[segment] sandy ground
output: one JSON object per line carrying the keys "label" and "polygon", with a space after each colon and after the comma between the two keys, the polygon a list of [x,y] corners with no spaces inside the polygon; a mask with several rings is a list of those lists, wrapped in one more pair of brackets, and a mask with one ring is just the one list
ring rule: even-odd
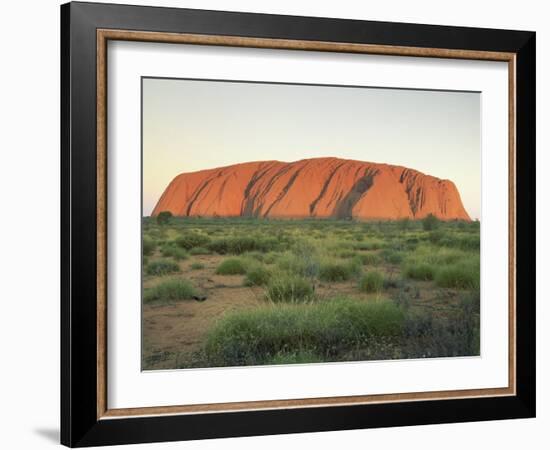
{"label": "sandy ground", "polygon": [[[223,276],[215,274],[215,270],[224,257],[216,255],[206,255],[204,256],[194,256],[188,260],[180,262],[181,273],[171,278],[181,277],[190,280],[199,291],[208,298],[204,301],[200,302],[192,300],[178,302],[168,305],[145,305],[143,309],[143,337],[144,365],[159,368],[173,367],[179,354],[187,354],[199,349],[205,334],[214,321],[230,311],[261,305],[263,289],[256,287],[252,288],[243,286],[244,276],[240,275]],[[200,262],[204,264],[204,269],[194,270],[190,269],[191,263]],[[154,285],[160,278],[153,280],[144,280],[144,288]],[[163,281],[171,277],[162,277]]]}

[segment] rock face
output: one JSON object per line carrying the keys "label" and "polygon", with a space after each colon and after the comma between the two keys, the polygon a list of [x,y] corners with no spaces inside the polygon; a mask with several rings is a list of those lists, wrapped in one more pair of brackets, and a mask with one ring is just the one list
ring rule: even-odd
{"label": "rock face", "polygon": [[169,211],[175,216],[232,217],[241,216],[279,218],[351,218],[363,220],[419,219],[431,214],[443,220],[459,219],[471,220],[464,208],[458,191],[453,182],[436,178],[404,167],[334,158],[317,158],[292,162],[266,161],[245,163],[190,173],[183,173],[175,177],[165,190],[151,214],[155,216],[162,211]]}

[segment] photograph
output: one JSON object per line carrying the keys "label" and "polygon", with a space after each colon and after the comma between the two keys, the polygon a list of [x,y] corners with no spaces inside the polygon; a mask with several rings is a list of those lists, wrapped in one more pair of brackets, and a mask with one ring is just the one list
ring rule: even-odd
{"label": "photograph", "polygon": [[142,77],[142,370],[300,364],[480,356],[480,225],[481,213],[480,92],[393,89],[388,88]]}

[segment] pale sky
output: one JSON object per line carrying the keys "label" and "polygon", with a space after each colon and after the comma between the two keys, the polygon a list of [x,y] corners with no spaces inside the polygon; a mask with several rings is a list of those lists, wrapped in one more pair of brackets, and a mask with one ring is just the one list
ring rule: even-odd
{"label": "pale sky", "polygon": [[270,160],[289,161],[327,156],[404,166],[444,179],[449,179],[456,184],[465,207],[472,219],[480,217],[481,162],[480,125],[480,93],[367,88],[293,85],[143,78],[143,215],[149,215],[166,186],[178,174],[250,161]]}

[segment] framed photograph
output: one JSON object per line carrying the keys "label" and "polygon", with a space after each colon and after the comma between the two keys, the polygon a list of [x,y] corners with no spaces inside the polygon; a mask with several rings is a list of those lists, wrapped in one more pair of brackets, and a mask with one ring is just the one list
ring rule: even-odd
{"label": "framed photograph", "polygon": [[62,181],[61,442],[70,447],[535,417],[535,32],[86,3],[71,3],[61,6],[61,167]]}

